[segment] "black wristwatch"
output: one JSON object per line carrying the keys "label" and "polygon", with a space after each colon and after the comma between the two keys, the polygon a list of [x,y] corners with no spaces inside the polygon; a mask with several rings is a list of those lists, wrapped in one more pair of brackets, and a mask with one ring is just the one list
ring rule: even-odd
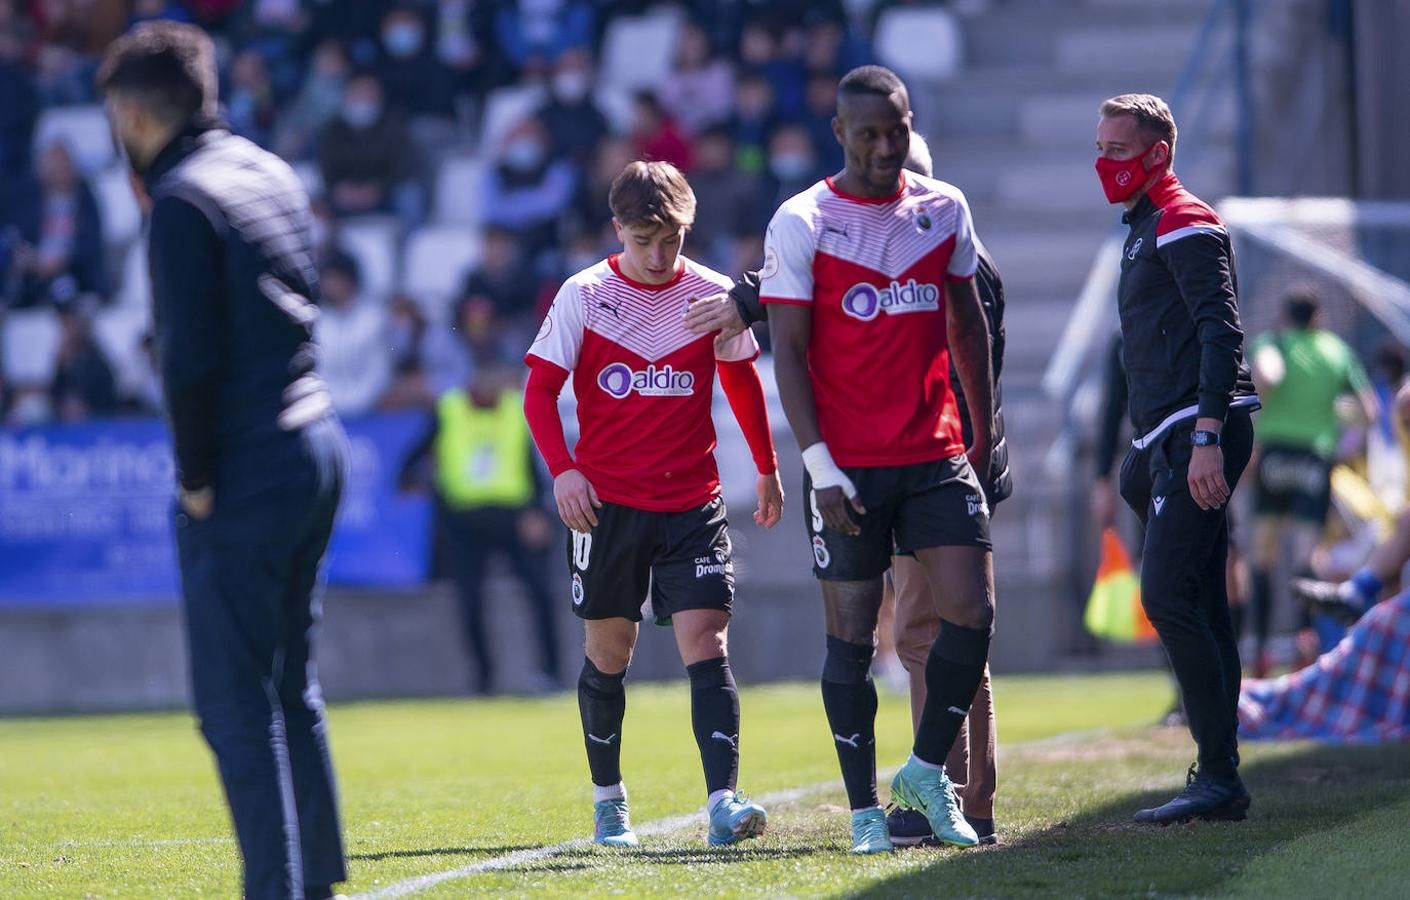
{"label": "black wristwatch", "polygon": [[1197,447],[1220,446],[1220,434],[1216,432],[1205,430],[1194,430],[1191,436],[1191,442],[1193,446]]}

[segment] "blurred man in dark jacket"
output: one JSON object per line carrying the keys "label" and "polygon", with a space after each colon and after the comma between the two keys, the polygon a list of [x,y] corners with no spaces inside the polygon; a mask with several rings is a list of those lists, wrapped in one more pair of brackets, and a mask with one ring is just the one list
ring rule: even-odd
{"label": "blurred man in dark jacket", "polygon": [[244,860],[244,893],[259,898],[327,898],[346,873],[323,704],[311,647],[322,611],[316,588],[345,478],[346,441],[318,372],[312,334],[318,291],[307,196],[289,165],[214,122],[218,87],[211,40],[196,27],[163,22],[140,25],[111,46],[97,78],[111,122],[150,203],[149,257],[157,350],[180,487],[175,519],[196,714],[217,761]]}

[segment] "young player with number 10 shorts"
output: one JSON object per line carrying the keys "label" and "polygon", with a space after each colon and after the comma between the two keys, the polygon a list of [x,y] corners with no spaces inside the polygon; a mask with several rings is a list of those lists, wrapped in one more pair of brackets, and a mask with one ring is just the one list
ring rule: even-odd
{"label": "young player with number 10 shorts", "polygon": [[[558,510],[571,531],[568,549],[573,609],[585,624],[586,656],[577,691],[594,794],[595,842],[612,846],[636,846],[620,764],[625,706],[624,679],[649,591],[655,621],[672,626],[691,684],[692,722],[705,773],[710,844],[728,844],[763,833],[766,810],[736,793],[740,708],[727,656],[727,632],[734,595],[734,575],[726,513],[713,452],[716,442],[711,410],[716,372],[758,468],[756,524],[772,528],[781,516],[783,499],[762,388],[754,363],[760,348],[749,330],[727,339],[693,335],[682,323],[687,302],[728,288],[733,280],[681,256],[682,241],[694,219],[695,198],[683,175],[667,162],[633,162],[616,178],[608,198],[623,251],[565,281],[525,359],[531,370],[525,396],[525,416],[551,473]],[[570,455],[557,411],[557,396],[571,375],[578,404],[579,441]]]}

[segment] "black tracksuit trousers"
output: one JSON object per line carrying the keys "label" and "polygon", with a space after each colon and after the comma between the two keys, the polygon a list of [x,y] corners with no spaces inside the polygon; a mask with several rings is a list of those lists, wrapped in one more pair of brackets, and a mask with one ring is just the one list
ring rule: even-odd
{"label": "black tracksuit trousers", "polygon": [[[1191,497],[1187,481],[1192,449],[1190,439],[1194,418],[1177,423],[1146,448],[1131,448],[1121,469],[1121,495],[1146,526],[1140,581],[1143,605],[1164,646],[1183,695],[1189,728],[1198,746],[1200,771],[1217,775],[1231,774],[1237,766],[1237,714],[1241,672],[1237,641],[1230,619],[1226,581],[1229,528],[1227,509],[1201,510]],[[1249,460],[1254,440],[1250,415],[1233,409],[1222,432],[1225,477],[1232,491]]]}

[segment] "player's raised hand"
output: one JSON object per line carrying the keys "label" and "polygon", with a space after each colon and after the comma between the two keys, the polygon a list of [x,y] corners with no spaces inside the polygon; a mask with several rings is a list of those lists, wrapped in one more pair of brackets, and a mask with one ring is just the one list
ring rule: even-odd
{"label": "player's raised hand", "polygon": [[571,529],[583,533],[589,533],[598,523],[594,508],[601,508],[602,503],[594,488],[583,474],[575,469],[569,469],[554,479],[554,497],[562,521]]}
{"label": "player's raised hand", "polygon": [[771,529],[781,520],[784,503],[784,494],[778,471],[772,473],[759,475],[756,484],[758,506],[754,514],[754,522],[765,529]]}
{"label": "player's raised hand", "polygon": [[727,339],[740,334],[746,327],[740,317],[734,302],[727,293],[720,293],[689,302],[685,315],[685,325],[693,334],[702,335],[719,332],[718,338]]}

